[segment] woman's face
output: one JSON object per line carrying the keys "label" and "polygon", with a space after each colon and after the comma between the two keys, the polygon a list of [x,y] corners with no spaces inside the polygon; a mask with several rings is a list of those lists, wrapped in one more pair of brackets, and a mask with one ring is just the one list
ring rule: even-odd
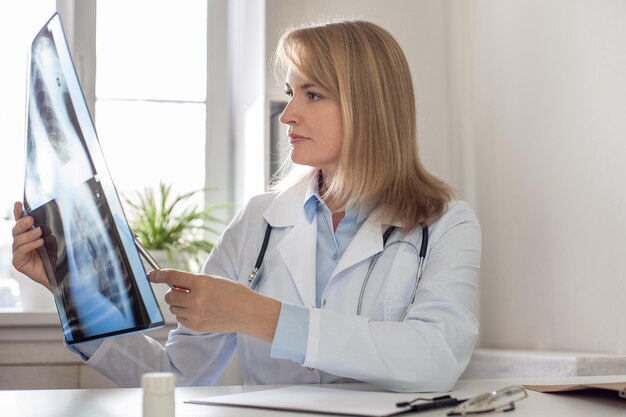
{"label": "woman's face", "polygon": [[291,146],[290,157],[294,163],[321,169],[325,172],[333,172],[338,165],[343,139],[342,119],[339,102],[326,91],[305,78],[290,65],[286,78],[285,89],[289,101],[280,118],[281,123],[287,125],[288,129],[289,142]]}

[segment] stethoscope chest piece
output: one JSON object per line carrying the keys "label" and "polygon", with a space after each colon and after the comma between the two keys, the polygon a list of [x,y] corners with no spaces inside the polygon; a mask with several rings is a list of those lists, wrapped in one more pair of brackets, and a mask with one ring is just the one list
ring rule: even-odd
{"label": "stethoscope chest piece", "polygon": [[263,268],[264,267],[260,266],[259,267],[255,267],[248,276],[248,286],[253,289],[256,285],[257,281],[260,277],[262,274]]}
{"label": "stethoscope chest piece", "polygon": [[254,268],[248,276],[248,284],[249,288],[254,289],[258,281],[261,276],[263,271],[263,267],[262,265],[270,238],[272,230],[272,226],[268,222],[266,229],[262,245],[256,260]]}

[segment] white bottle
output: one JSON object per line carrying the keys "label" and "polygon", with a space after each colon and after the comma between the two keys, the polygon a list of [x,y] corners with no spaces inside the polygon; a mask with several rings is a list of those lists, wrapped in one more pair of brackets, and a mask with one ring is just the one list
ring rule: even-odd
{"label": "white bottle", "polygon": [[175,397],[174,393],[175,387],[175,375],[172,373],[164,372],[162,373],[147,373],[142,376],[141,383],[143,391],[143,417],[175,417]]}

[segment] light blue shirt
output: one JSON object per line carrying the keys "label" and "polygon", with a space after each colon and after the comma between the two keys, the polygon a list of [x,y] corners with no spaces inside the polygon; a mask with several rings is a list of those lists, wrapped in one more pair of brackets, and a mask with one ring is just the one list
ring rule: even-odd
{"label": "light blue shirt", "polygon": [[[331,275],[349,244],[356,234],[363,220],[356,209],[347,209],[344,218],[338,223],[337,230],[333,232],[331,211],[319,196],[318,191],[310,188],[305,200],[304,207],[305,215],[310,224],[317,219],[316,275],[316,308],[323,307],[322,297]],[[305,361],[309,322],[309,311],[308,307],[294,305],[283,302],[272,346],[271,354],[272,358],[289,359],[301,363]]]}

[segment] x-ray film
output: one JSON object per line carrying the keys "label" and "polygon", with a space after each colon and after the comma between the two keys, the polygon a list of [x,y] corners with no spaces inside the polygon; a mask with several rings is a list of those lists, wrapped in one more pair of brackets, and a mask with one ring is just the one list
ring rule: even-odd
{"label": "x-ray film", "polygon": [[39,251],[53,291],[65,338],[69,344],[163,326],[163,319],[136,248],[118,196],[108,171],[86,103],[79,84],[59,17],[56,13],[46,24],[33,41],[30,53],[27,106],[26,160],[24,190],[24,208],[35,220],[35,226],[42,227],[44,245]]}

